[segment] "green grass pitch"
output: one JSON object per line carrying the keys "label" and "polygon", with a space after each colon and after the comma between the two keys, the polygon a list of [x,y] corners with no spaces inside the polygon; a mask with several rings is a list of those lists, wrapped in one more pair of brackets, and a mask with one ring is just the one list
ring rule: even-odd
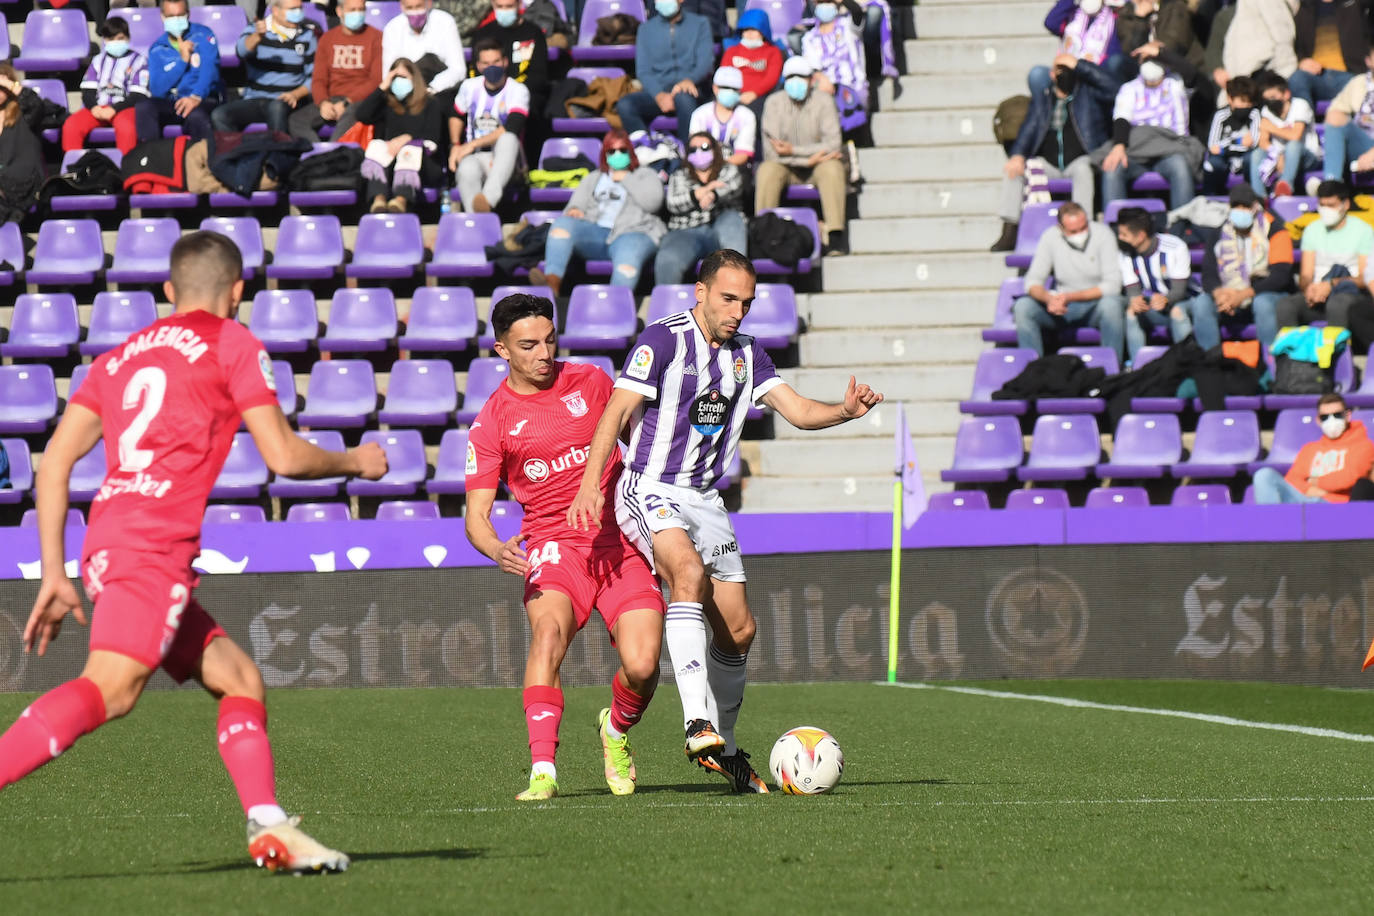
{"label": "green grass pitch", "polygon": [[[812,798],[727,796],[723,782],[684,762],[674,691],[664,688],[635,734],[641,781],[634,797],[613,798],[604,785],[593,721],[609,690],[570,690],[560,749],[560,799],[530,807],[513,802],[526,777],[527,759],[517,691],[460,689],[277,691],[269,700],[281,799],[321,839],[354,855],[346,875],[294,878],[260,873],[245,858],[241,813],[213,746],[214,705],[194,691],[150,693],[133,716],[87,737],[67,755],[0,795],[0,913],[429,913],[780,912],[1363,912],[1371,906],[1372,743],[1111,710],[1073,708],[986,696],[861,684],[750,687],[740,737],[762,772],[773,740],[787,728],[808,723],[832,730],[847,753],[846,775],[834,795]],[[1374,734],[1374,693],[1261,685],[1167,682],[1061,681],[984,684],[986,688]],[[7,725],[30,698],[0,695],[0,719]]]}

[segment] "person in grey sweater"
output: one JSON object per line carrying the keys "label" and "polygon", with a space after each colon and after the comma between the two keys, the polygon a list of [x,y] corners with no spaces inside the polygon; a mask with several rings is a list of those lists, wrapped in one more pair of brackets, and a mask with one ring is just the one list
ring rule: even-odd
{"label": "person in grey sweater", "polygon": [[[1043,355],[1043,332],[1090,326],[1100,330],[1102,345],[1114,349],[1120,360],[1124,358],[1125,324],[1125,300],[1122,294],[1122,278],[1116,234],[1104,224],[1090,222],[1084,209],[1074,202],[1062,204],[1058,213],[1058,229],[1042,233],[1025,279],[1027,294],[1017,299],[1012,308],[1019,346]],[[1055,279],[1054,290],[1046,289],[1051,274]]]}
{"label": "person in grey sweater", "polygon": [[613,266],[610,285],[634,288],[638,283],[643,264],[653,255],[667,228],[658,214],[664,203],[664,187],[655,170],[640,166],[627,132],[613,129],[604,136],[598,169],[587,175],[578,186],[563,213],[551,226],[545,245],[545,268],[530,271],[531,284],[547,284],[556,296],[574,253],[586,260],[612,260]]}

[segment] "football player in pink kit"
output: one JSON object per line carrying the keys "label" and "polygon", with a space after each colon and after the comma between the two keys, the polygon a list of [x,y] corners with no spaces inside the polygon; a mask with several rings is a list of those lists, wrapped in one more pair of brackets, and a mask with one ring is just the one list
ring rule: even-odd
{"label": "football player in pink kit", "polygon": [[[491,317],[497,354],[509,362],[510,374],[481,410],[471,427],[467,457],[466,532],[469,540],[503,570],[526,579],[524,598],[532,634],[525,676],[523,698],[532,763],[529,788],[516,797],[522,801],[542,801],[557,795],[555,756],[563,707],[559,668],[574,635],[586,624],[594,607],[599,611],[620,654],[621,666],[612,683],[612,704],[598,716],[608,786],[615,795],[632,794],[637,776],[627,732],[641,717],[657,685],[665,603],[646,560],[629,544],[609,513],[600,529],[588,531],[569,528],[565,515],[579,484],[591,436],[612,391],[613,381],[596,367],[556,361],[557,347],[552,304],[542,297],[516,293],[495,304]],[[491,524],[490,514],[498,482],[503,481],[526,511],[521,533],[503,542]],[[622,470],[618,457],[607,463],[602,479],[603,492],[611,492]]]}
{"label": "football player in pink kit", "polygon": [[193,232],[172,248],[170,281],[163,288],[176,313],[132,335],[124,344],[96,359],[47,446],[36,480],[42,564],[42,584],[24,634],[25,649],[44,653],[70,611],[83,626],[87,623],[78,594],[64,572],[63,528],[69,500],[68,480],[75,461],[103,440],[109,470],[94,501],[82,553],[85,589],[93,604],[89,656],[81,676],[37,698],[0,738],[0,788],[16,782],[104,723],[130,713],[155,668],[161,667],[178,683],[194,677],[219,703],[217,746],[247,815],[249,852],[259,865],[296,871],[347,868],[348,856],[315,842],[276,803],[273,754],[267,737],[263,682],[257,667],[192,596],[198,579],[190,564],[197,555],[205,506],[242,416],[268,466],[276,473],[296,477],[362,476],[374,480],[386,473],[386,454],[374,443],[340,454],[319,449],[293,434],[277,402],[270,362],[261,344],[234,319],[243,291],[241,254],[232,241],[217,233]]}

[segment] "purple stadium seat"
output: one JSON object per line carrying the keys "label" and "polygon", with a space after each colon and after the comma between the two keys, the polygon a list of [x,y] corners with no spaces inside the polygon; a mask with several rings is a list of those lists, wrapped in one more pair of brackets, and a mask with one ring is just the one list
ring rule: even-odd
{"label": "purple stadium seat", "polygon": [[457,423],[465,425],[470,425],[489,397],[509,374],[509,367],[505,360],[498,357],[483,357],[472,360],[468,371],[462,406],[456,415]]}
{"label": "purple stadium seat", "polygon": [[362,434],[362,443],[375,442],[384,448],[388,461],[388,471],[381,479],[374,481],[357,478],[349,480],[346,485],[347,494],[358,496],[387,497],[403,497],[416,495],[427,476],[424,441],[419,430],[394,430],[386,431],[368,430]]}
{"label": "purple stadium seat", "polygon": [[576,46],[570,50],[574,61],[634,60],[635,54],[635,45],[592,46],[592,39],[596,32],[598,19],[616,14],[624,13],[642,22],[646,19],[643,3],[639,0],[587,0],[582,9]]}
{"label": "purple stadium seat", "polygon": [[[275,498],[304,499],[330,498],[337,495],[343,477],[326,478],[315,480],[308,480],[277,476],[268,486],[268,495]],[[340,452],[345,451],[345,444],[341,433],[335,430],[298,431],[298,436],[316,446],[329,451]]]}
{"label": "purple stadium seat", "polygon": [[279,227],[273,263],[267,267],[267,276],[271,278],[294,279],[330,279],[344,262],[344,247],[340,222],[335,215],[285,216]]}
{"label": "purple stadium seat", "polygon": [[210,494],[211,499],[257,499],[268,482],[269,471],[250,433],[240,432],[235,434],[230,451]]}
{"label": "purple stadium seat", "polygon": [[125,7],[110,14],[122,18],[128,23],[131,48],[146,56],[148,50],[154,41],[158,39],[164,31],[159,9],[141,9],[134,7]]}
{"label": "purple stadium seat", "polygon": [[21,503],[33,487],[33,472],[31,452],[26,441],[22,439],[7,439],[0,439],[10,463],[10,487],[0,489],[0,505],[11,505]]}
{"label": "purple stadium seat", "polygon": [[[1345,394],[1346,403],[1353,408],[1361,408],[1374,407],[1374,369],[1368,368],[1372,365],[1367,359],[1365,371],[1362,375],[1361,382],[1358,388]],[[1370,347],[1370,352],[1374,354],[1374,346]]]}
{"label": "purple stadium seat", "polygon": [[104,291],[95,295],[86,340],[79,344],[80,354],[95,356],[122,344],[130,335],[158,320],[157,308],[152,293],[145,291],[117,292]]}
{"label": "purple stadium seat", "polygon": [[438,505],[432,502],[420,500],[388,501],[379,505],[377,510],[376,519],[384,521],[439,520],[440,516]]}
{"label": "purple stadium seat", "polygon": [[[86,522],[84,514],[79,508],[69,508],[66,515],[65,527],[86,527]],[[36,508],[26,509],[21,518],[20,527],[25,528],[34,528],[38,526],[38,513]]]}
{"label": "purple stadium seat", "polygon": [[[54,213],[89,213],[95,211],[111,211],[119,208],[123,202],[123,195],[116,193],[86,193],[54,196],[49,203]],[[89,149],[64,152],[61,168],[66,173]],[[110,147],[95,150],[118,166],[122,164],[122,154],[118,149]],[[113,129],[97,128],[88,138],[88,143],[95,144],[101,141],[98,131],[109,131],[113,143]]]}
{"label": "purple stadium seat", "polygon": [[364,289],[337,289],[333,296],[326,334],[317,342],[321,352],[383,352],[396,341],[398,321],[396,306],[391,290],[387,288],[368,288]]}
{"label": "purple stadium seat", "polygon": [[301,427],[356,428],[366,426],[369,418],[376,410],[377,392],[372,364],[364,360],[333,360],[316,362],[311,371],[307,391],[305,407],[296,418]]}
{"label": "purple stadium seat", "polygon": [[971,415],[1024,415],[1028,406],[1026,400],[993,400],[991,395],[1024,370],[1025,366],[1036,358],[1035,352],[1028,348],[997,348],[980,353],[975,369],[971,399],[959,402],[960,411]]}
{"label": "purple stadium seat", "polygon": [[[69,110],[67,93],[65,85],[61,79],[27,79],[22,82],[25,87],[30,88],[41,98],[55,104],[65,112]],[[60,143],[61,128],[48,128],[41,131],[41,138],[46,142],[54,144]],[[109,142],[113,142],[113,129],[96,128],[101,131],[108,131],[110,138]],[[94,143],[95,131],[87,141]]]}
{"label": "purple stadium seat", "polygon": [[103,484],[108,471],[106,450],[102,439],[73,465],[69,483],[70,501],[82,503],[91,502]]}
{"label": "purple stadium seat", "polygon": [[400,7],[399,0],[368,0],[365,5],[365,20],[367,24],[375,27],[380,30],[392,19],[400,13]]}
{"label": "purple stadium seat", "polygon": [[1275,215],[1279,216],[1286,222],[1291,222],[1310,212],[1316,212],[1318,205],[1317,197],[1292,196],[1290,197],[1275,197],[1271,199],[1270,206]]}
{"label": "purple stadium seat", "polygon": [[80,338],[80,326],[75,298],[69,293],[21,294],[14,302],[14,309],[7,342],[0,346],[0,355],[7,357],[61,358],[70,354]]}
{"label": "purple stadium seat", "polygon": [[203,518],[203,524],[225,524],[258,523],[267,521],[265,511],[261,506],[253,505],[208,505]]}
{"label": "purple stadium seat", "polygon": [[1260,450],[1260,431],[1256,414],[1249,411],[1208,411],[1199,416],[1194,446],[1188,460],[1172,465],[1171,475],[1176,478],[1227,478],[1235,476],[1239,470],[1258,458]]}
{"label": "purple stadium seat", "polygon": [[181,235],[180,225],[174,217],[126,219],[119,226],[112,266],[106,273],[106,280],[115,283],[149,284],[166,282],[170,275],[170,250]]}
{"label": "purple stadium seat", "polygon": [[[546,298],[551,302],[555,302],[555,298],[551,290],[545,286],[517,286],[503,285],[495,288],[491,294],[490,302],[493,307],[507,296],[515,294],[527,294]],[[488,320],[479,338],[479,347],[485,350],[490,350],[494,347],[495,341],[494,333]],[[557,324],[557,311],[555,307],[555,324]]]}
{"label": "purple stadium seat", "polygon": [[83,10],[74,7],[58,10],[33,10],[25,19],[22,41],[22,54],[10,61],[16,69],[27,74],[38,72],[64,72],[81,70],[91,50],[88,21]]}
{"label": "purple stadium seat", "polygon": [[0,59],[8,60],[12,53],[12,47],[9,36],[9,26],[8,17],[0,12]]}
{"label": "purple stadium seat", "polygon": [[477,213],[471,214],[449,213],[441,217],[434,244],[433,260],[426,265],[426,276],[443,278],[456,277],[490,277],[495,269],[486,259],[485,247],[500,244],[502,237],[500,219],[495,213]]}
{"label": "purple stadium seat", "polygon": [[[255,217],[233,217],[213,216],[204,218],[198,227],[202,230],[216,232],[233,240],[239,249],[243,260],[243,275],[245,280],[252,279],[264,265],[265,255],[260,224]],[[216,206],[212,200],[211,207]]]}
{"label": "purple stadium seat", "polygon": [[[593,170],[598,163],[600,154],[600,140],[593,137],[556,137],[544,141],[539,158],[539,168],[547,168],[546,162],[553,158],[573,159],[580,155],[585,157],[591,162]],[[540,204],[565,205],[572,196],[573,188],[548,187],[550,188],[530,188],[529,193],[531,203]]]}
{"label": "purple stadium seat", "polygon": [[[595,135],[599,149],[599,137],[609,129],[609,122],[603,117],[579,118],[552,118],[552,129],[555,135]],[[617,78],[627,75],[624,69],[612,66],[582,66],[569,69],[568,79],[580,79],[589,84],[598,77]]]}
{"label": "purple stadium seat", "polygon": [[1104,210],[1103,222],[1109,225],[1115,224],[1122,209],[1131,208],[1140,208],[1152,213],[1165,213],[1167,209],[1163,201],[1158,198],[1132,198],[1113,201],[1107,204]]}
{"label": "purple stadium seat", "polygon": [[288,511],[286,521],[291,522],[347,522],[351,520],[349,506],[343,503],[302,503],[291,506]]}
{"label": "purple stadium seat", "polygon": [[693,309],[696,305],[694,284],[661,284],[654,287],[651,294],[645,318],[646,324],[652,324],[668,316]]}
{"label": "purple stadium seat", "polygon": [[1069,501],[1066,491],[1055,489],[1021,489],[1010,492],[1004,508],[1010,510],[1069,509]]}
{"label": "purple stadium seat", "polygon": [[319,321],[314,294],[309,290],[260,290],[254,298],[248,325],[251,332],[262,342],[269,353],[293,353],[306,351],[318,338]]}
{"label": "purple stadium seat", "polygon": [[1138,350],[1133,361],[1133,368],[1140,368],[1160,357],[1168,350],[1168,346],[1162,345],[1145,345]]}
{"label": "purple stadium seat", "polygon": [[931,494],[928,501],[927,511],[970,510],[986,510],[991,508],[987,494],[979,489],[971,491],[943,492]]}
{"label": "purple stadium seat", "polygon": [[[1278,411],[1295,408],[1303,408],[1315,410],[1319,399],[1318,394],[1268,394],[1263,396],[1263,407],[1268,410]],[[1355,372],[1353,360],[1352,345],[1347,345],[1338,355],[1332,369],[1332,375],[1335,385],[1335,390],[1343,393],[1354,389]],[[1233,398],[1228,396],[1226,407],[1259,409],[1253,402],[1260,399],[1254,397],[1247,399],[1245,403],[1232,404]]]}
{"label": "purple stadium seat", "polygon": [[1018,478],[1025,481],[1085,480],[1097,464],[1102,451],[1096,419],[1089,415],[1059,415],[1047,414],[1038,417],[1033,432],[1031,446],[1026,465],[1017,469]]}
{"label": "purple stadium seat", "polygon": [[805,0],[747,0],[743,10],[760,9],[767,13],[773,34],[772,39],[776,41],[784,41],[789,31],[802,20],[805,12]]}
{"label": "purple stadium seat", "polygon": [[1088,492],[1085,503],[1085,508],[1094,509],[1101,508],[1134,507],[1149,506],[1148,494],[1145,488],[1140,486],[1125,486],[1123,487],[1099,487]]}
{"label": "purple stadium seat", "polygon": [[1213,484],[1211,485],[1189,485],[1179,486],[1172,495],[1170,505],[1175,506],[1191,506],[1230,505],[1232,500],[1227,485]]}
{"label": "purple stadium seat", "polygon": [[457,390],[453,365],[446,360],[434,359],[397,360],[391,368],[384,406],[378,415],[379,422],[393,426],[426,426],[450,424],[457,405]]}
{"label": "purple stadium seat", "polygon": [[68,387],[68,400],[80,387],[86,378],[89,372],[91,364],[79,364],[73,367]]}
{"label": "purple stadium seat", "polygon": [[432,494],[461,494],[465,492],[466,459],[469,435],[467,430],[448,429],[442,436],[436,461],[434,475],[426,484],[426,491]]}
{"label": "purple stadium seat", "polygon": [[491,511],[491,519],[509,519],[514,522],[523,518],[524,512],[519,503],[513,500],[494,500]]}
{"label": "purple stadium seat", "polygon": [[475,299],[470,287],[423,287],[416,288],[406,320],[406,331],[398,341],[399,350],[410,352],[457,352],[467,350],[473,343],[478,333],[478,322]]}
{"label": "purple stadium seat", "polygon": [[[1188,403],[1185,399],[1174,397],[1145,397],[1131,399],[1131,410],[1137,413],[1181,413]],[[1167,351],[1168,347],[1161,345],[1147,345],[1140,348],[1134,359],[1133,367],[1138,369],[1157,359]]]}
{"label": "purple stadium seat", "polygon": [[1097,477],[1134,479],[1161,478],[1167,466],[1177,463],[1182,457],[1182,446],[1180,424],[1176,414],[1126,414],[1119,420],[1113,442],[1112,460],[1097,465]]}
{"label": "purple stadium seat", "polygon": [[1297,408],[1280,411],[1275,419],[1272,442],[1268,453],[1263,460],[1248,463],[1247,469],[1252,475],[1261,467],[1269,467],[1285,474],[1292,465],[1300,449],[1309,442],[1318,440],[1323,436],[1314,410]]}
{"label": "purple stadium seat", "polygon": [[1135,180],[1132,185],[1132,190],[1142,192],[1165,192],[1169,190],[1168,181],[1160,174],[1153,171],[1147,171]]}
{"label": "purple stadium seat", "polygon": [[294,417],[297,411],[297,405],[298,399],[295,386],[293,370],[289,362],[278,360],[272,360],[272,367],[278,402],[284,414],[289,418]]}
{"label": "purple stadium seat", "polygon": [[541,209],[525,211],[520,217],[521,221],[533,227],[537,227],[547,223],[551,223],[562,215],[561,210]]}
{"label": "purple stadium seat", "polygon": [[810,256],[802,258],[795,267],[788,267],[768,259],[752,259],[758,274],[775,275],[788,275],[797,274],[804,275],[810,273],[814,265],[819,263],[821,243],[819,221],[815,210],[809,208],[779,207],[759,212],[771,212],[784,219],[792,221],[807,228],[813,236],[813,248]]}
{"label": "purple stadium seat", "polygon": [[46,220],[41,224],[33,255],[33,263],[25,278],[28,283],[40,285],[59,285],[65,287],[94,283],[97,274],[104,268],[105,257],[99,222],[93,219]]}
{"label": "purple stadium seat", "polygon": [[1006,278],[1001,282],[994,312],[993,326],[982,331],[982,339],[989,343],[1016,345],[1018,341],[1013,318],[1013,306],[1016,298],[1025,293],[1024,281],[1021,277]]}
{"label": "purple stadium seat", "polygon": [[239,60],[236,54],[236,43],[238,38],[249,25],[248,17],[241,8],[233,4],[219,5],[193,6],[190,10],[190,21],[209,27],[215,34],[220,51],[221,68],[233,68],[239,66]]}
{"label": "purple stadium seat", "polygon": [[568,363],[594,366],[600,369],[612,379],[617,378],[617,369],[611,358],[604,356],[582,356],[564,356],[563,361]]}
{"label": "purple stadium seat", "polygon": [[16,222],[7,222],[0,225],[0,286],[9,286],[14,284],[16,274],[23,272],[26,264],[23,236]]}
{"label": "purple stadium seat", "polygon": [[956,436],[952,469],[941,471],[941,479],[948,482],[963,483],[990,483],[1006,481],[1021,464],[1023,457],[1023,442],[1019,421],[1013,416],[980,416],[963,418]]}
{"label": "purple stadium seat", "polygon": [[315,23],[319,28],[320,33],[322,34],[329,29],[327,17],[323,9],[313,2],[304,2],[302,6],[305,21]]}
{"label": "purple stadium seat", "polygon": [[756,285],[756,297],[740,328],[740,332],[753,336],[767,349],[782,349],[796,342],[800,329],[797,304],[794,289],[788,284],[761,283]]}
{"label": "purple stadium seat", "polygon": [[[1036,399],[1036,410],[1041,413],[1102,413],[1105,409],[1105,400],[1096,397],[1074,398],[1049,397]],[[1087,346],[1066,346],[1059,349],[1059,354],[1077,356],[1086,365],[1091,368],[1105,368],[1107,375],[1116,375],[1119,371],[1119,364],[1115,352],[1105,347]]]}
{"label": "purple stadium seat", "polygon": [[1061,354],[1078,356],[1089,368],[1103,368],[1108,376],[1115,375],[1120,372],[1120,365],[1116,353],[1110,348],[1098,346],[1066,346],[1057,350]]}
{"label": "purple stadium seat", "polygon": [[1004,257],[1007,267],[1022,269],[1029,267],[1041,236],[1045,232],[1055,227],[1060,204],[1056,202],[1030,204],[1024,207],[1018,226],[1016,248]]}
{"label": "purple stadium seat", "polygon": [[412,276],[417,266],[423,263],[425,251],[419,217],[413,213],[364,214],[359,222],[352,263],[346,267],[346,275],[355,278],[382,279],[404,279]]}
{"label": "purple stadium seat", "polygon": [[618,350],[627,348],[635,336],[637,328],[637,305],[633,292],[629,288],[594,284],[584,284],[573,288],[568,307],[564,330],[559,339],[560,345],[571,350]]}

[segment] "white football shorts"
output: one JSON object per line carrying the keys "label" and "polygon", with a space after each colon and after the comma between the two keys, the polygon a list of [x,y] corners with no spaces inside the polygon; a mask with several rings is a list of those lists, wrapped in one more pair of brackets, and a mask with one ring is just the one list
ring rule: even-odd
{"label": "white football shorts", "polygon": [[704,491],[681,487],[652,480],[626,469],[617,485],[615,497],[617,522],[627,537],[653,566],[653,534],[673,528],[684,529],[697,548],[707,573],[711,578],[728,582],[745,582],[746,578],[736,535],[721,495],[713,489]]}

